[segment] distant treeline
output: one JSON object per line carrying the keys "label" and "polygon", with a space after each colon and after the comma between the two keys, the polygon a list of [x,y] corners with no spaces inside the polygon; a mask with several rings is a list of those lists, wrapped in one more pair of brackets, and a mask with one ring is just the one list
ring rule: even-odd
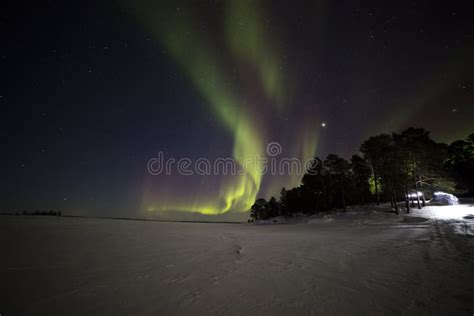
{"label": "distant treeline", "polygon": [[[394,212],[398,214],[401,207],[408,213],[416,200],[416,206],[420,208],[425,205],[425,196],[430,198],[435,191],[443,191],[459,195],[474,196],[474,134],[469,135],[466,140],[457,140],[450,144],[438,143],[432,140],[427,130],[420,128],[409,128],[398,134],[382,134],[368,138],[360,146],[360,154],[355,154],[349,161],[332,153],[323,160],[316,156],[302,179],[300,186],[288,190],[282,187],[279,200],[273,197],[267,201],[262,198],[257,199],[251,209],[251,219],[260,220],[278,216],[291,216],[298,213],[310,214],[341,209],[345,212],[346,206],[351,205],[371,203],[390,202]],[[398,205],[401,201],[403,206]]]}
{"label": "distant treeline", "polygon": [[60,216],[62,215],[61,211],[55,211],[51,210],[47,211],[42,210],[44,211],[34,210],[36,211],[31,211],[13,212],[9,212],[1,213],[1,215],[12,215],[21,216],[19,215],[28,216]]}

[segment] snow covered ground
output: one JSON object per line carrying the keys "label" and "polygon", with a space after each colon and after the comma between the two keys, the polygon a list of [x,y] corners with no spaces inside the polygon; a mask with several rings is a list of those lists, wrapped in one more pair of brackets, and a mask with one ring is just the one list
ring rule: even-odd
{"label": "snow covered ground", "polygon": [[[0,221],[1,250],[0,271],[1,289],[0,310],[1,315],[150,315],[183,314],[275,315],[279,314],[360,315],[412,315],[417,314],[472,315],[474,310],[474,238],[458,229],[461,222],[472,223],[469,217],[444,218],[435,214],[449,212],[450,207],[426,207],[407,216],[390,214],[376,208],[327,216],[314,216],[304,223],[288,225],[217,224],[211,223],[170,223],[146,221],[48,217],[1,216]],[[473,206],[465,206],[466,214],[474,214]]]}

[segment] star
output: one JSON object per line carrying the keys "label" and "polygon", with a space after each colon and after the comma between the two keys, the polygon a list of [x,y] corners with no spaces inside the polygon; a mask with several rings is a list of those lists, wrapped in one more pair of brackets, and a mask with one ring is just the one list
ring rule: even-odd
{"label": "star", "polygon": [[321,127],[325,128],[327,125],[327,123],[325,122],[321,122]]}

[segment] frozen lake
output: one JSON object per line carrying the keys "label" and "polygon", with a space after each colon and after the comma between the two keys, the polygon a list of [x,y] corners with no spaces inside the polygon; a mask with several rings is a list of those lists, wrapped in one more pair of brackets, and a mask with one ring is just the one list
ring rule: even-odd
{"label": "frozen lake", "polygon": [[[312,220],[311,224],[267,225],[193,223],[171,223],[147,221],[53,217],[1,216],[0,231],[2,241],[0,315],[104,315],[227,314],[231,315],[262,314],[345,314],[370,315],[429,314],[472,315],[474,311],[474,240],[471,235],[459,233],[456,222],[432,216],[429,221],[373,212],[358,215]],[[425,212],[437,213],[432,207]]]}

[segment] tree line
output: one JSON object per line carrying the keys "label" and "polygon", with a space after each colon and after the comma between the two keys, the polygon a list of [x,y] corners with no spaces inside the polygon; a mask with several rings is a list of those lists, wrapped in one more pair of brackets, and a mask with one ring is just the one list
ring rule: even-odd
{"label": "tree line", "polygon": [[428,130],[410,127],[400,133],[382,134],[368,138],[359,147],[360,154],[354,154],[349,161],[332,153],[323,160],[316,156],[303,176],[300,186],[290,189],[282,188],[279,199],[271,197],[268,201],[262,198],[257,199],[251,208],[250,215],[253,220],[262,220],[278,216],[292,216],[298,213],[309,214],[332,211],[338,209],[345,211],[347,206],[390,202],[393,210],[397,214],[402,210],[408,213],[411,207],[421,207],[425,205],[425,197],[432,198],[434,191],[444,191],[460,195],[474,196],[474,134],[470,134],[465,140],[458,140],[448,144],[436,142],[430,138]]}
{"label": "tree line", "polygon": [[18,215],[29,216],[62,216],[62,212],[60,211],[55,211],[51,210],[47,211],[46,210],[40,211],[41,210],[37,210],[33,211],[24,211],[20,213],[21,212],[8,212],[0,213],[2,215],[13,215],[20,216]]}

